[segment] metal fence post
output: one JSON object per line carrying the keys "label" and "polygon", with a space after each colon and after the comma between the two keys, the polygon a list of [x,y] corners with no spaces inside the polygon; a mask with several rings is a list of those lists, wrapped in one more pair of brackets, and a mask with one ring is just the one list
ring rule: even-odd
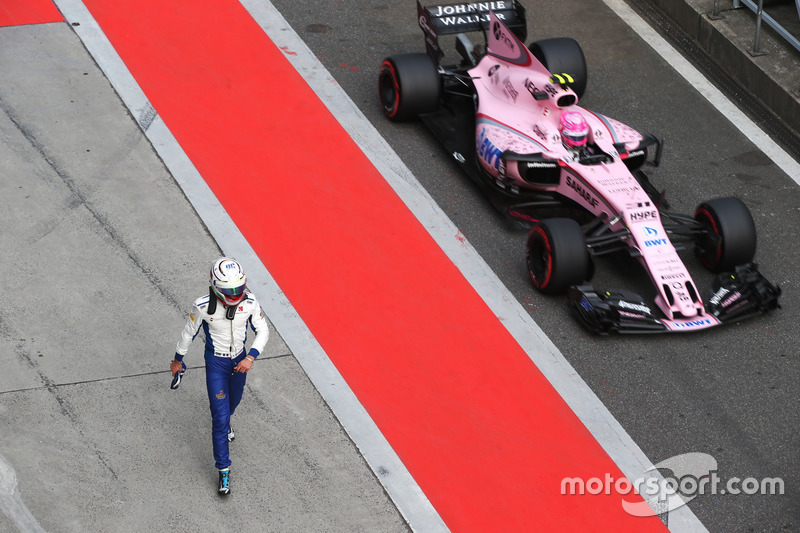
{"label": "metal fence post", "polygon": [[[712,20],[719,20],[725,18],[724,16],[720,15],[720,1],[718,0],[714,0],[713,10],[711,14],[707,16]],[[800,0],[796,1],[800,2]]]}
{"label": "metal fence post", "polygon": [[760,52],[760,34],[763,12],[763,0],[758,0],[756,15],[756,20],[755,35],[753,49],[750,54],[754,56],[763,55],[766,53]]}

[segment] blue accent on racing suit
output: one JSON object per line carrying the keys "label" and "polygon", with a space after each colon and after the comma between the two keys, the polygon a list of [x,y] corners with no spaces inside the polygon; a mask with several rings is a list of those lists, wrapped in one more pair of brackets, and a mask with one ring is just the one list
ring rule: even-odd
{"label": "blue accent on racing suit", "polygon": [[226,317],[227,308],[219,300],[213,313],[208,313],[210,296],[206,295],[195,301],[176,349],[175,360],[182,361],[192,341],[202,327],[205,338],[205,360],[207,389],[212,419],[212,440],[216,468],[221,469],[231,466],[227,436],[230,425],[230,419],[241,401],[246,380],[246,373],[233,371],[237,364],[246,357],[245,347],[249,329],[253,329],[255,336],[247,354],[255,358],[263,351],[269,336],[269,329],[262,310],[254,295],[248,292],[245,297],[238,305],[232,320]]}

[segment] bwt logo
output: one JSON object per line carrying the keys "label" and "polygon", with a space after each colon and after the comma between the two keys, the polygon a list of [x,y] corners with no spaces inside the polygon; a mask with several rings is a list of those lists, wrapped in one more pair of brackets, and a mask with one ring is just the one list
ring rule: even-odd
{"label": "bwt logo", "polygon": [[667,239],[656,239],[654,240],[645,240],[645,246],[648,247],[665,245],[667,243]]}
{"label": "bwt logo", "polygon": [[657,236],[659,232],[655,229],[650,227],[644,227],[643,229],[644,233],[648,236]]}

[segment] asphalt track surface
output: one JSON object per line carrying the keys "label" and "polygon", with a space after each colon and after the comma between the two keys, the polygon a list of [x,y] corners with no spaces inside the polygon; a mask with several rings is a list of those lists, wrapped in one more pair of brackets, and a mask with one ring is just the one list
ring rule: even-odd
{"label": "asphalt track surface", "polygon": [[[299,7],[276,3],[278,7],[363,112],[390,142],[432,196],[551,338],[653,462],[689,451],[705,451],[719,459],[721,476],[783,477],[788,493],[784,496],[702,496],[690,505],[709,529],[723,531],[773,531],[793,526],[797,518],[796,494],[797,476],[797,408],[796,392],[797,362],[795,334],[790,325],[796,312],[788,305],[778,313],[743,325],[690,337],[674,337],[654,339],[599,339],[588,335],[566,319],[562,300],[537,297],[525,282],[520,259],[520,245],[523,235],[506,226],[436,147],[422,127],[417,124],[398,126],[385,123],[376,106],[374,97],[375,67],[386,54],[418,50],[421,44],[412,9],[359,3],[326,3]],[[796,254],[791,247],[792,229],[797,220],[797,187],[757,151],[704,101],[692,93],[692,89],[670,74],[669,68],[632,35],[615,15],[605,8],[594,4],[576,3],[572,13],[548,13],[549,4],[528,4],[529,13],[545,13],[531,18],[531,35],[538,37],[573,34],[574,24],[591,9],[593,24],[581,25],[581,38],[590,64],[592,80],[585,105],[633,124],[658,124],[658,133],[669,139],[671,157],[652,176],[677,185],[668,188],[673,204],[691,211],[698,199],[718,195],[735,194],[743,198],[755,213],[761,237],[758,258],[764,272],[784,288],[784,302],[791,302],[793,289],[789,265],[796,264]],[[170,236],[158,244],[134,242],[128,244],[127,255],[144,273],[144,282],[156,287],[180,326],[180,309],[195,296],[196,285],[186,280],[186,270],[204,272],[208,256],[217,252],[196,220],[187,223],[174,212],[176,224],[169,228]],[[95,421],[114,417],[115,406],[107,401],[101,403],[105,408],[99,413],[81,413],[84,403],[76,398],[71,405],[57,383],[84,383],[87,376],[76,363],[67,364],[66,376],[48,383],[47,376],[55,376],[61,365],[42,370],[39,365],[45,365],[47,351],[33,350],[25,344],[33,334],[26,332],[24,338],[11,334],[14,325],[22,330],[13,316],[3,317],[4,333],[13,362],[24,368],[19,377],[13,372],[5,375],[9,384],[4,386],[5,398],[35,396],[36,385],[45,387],[39,393],[54,394],[62,416],[85,437],[90,434],[87,420]],[[51,167],[62,170],[58,175],[64,183],[73,184],[72,197],[79,191],[89,208],[90,218],[108,222],[107,213],[117,213],[130,204],[120,200],[119,183],[106,185],[115,193],[95,200],[87,194],[96,194],[101,187],[90,180],[85,191],[76,185],[70,172],[63,169],[54,156],[45,156]],[[3,95],[4,110],[18,130],[26,132],[25,138],[35,140],[39,137],[67,138],[47,122],[24,127],[29,119],[19,117],[20,113],[38,111],[43,116],[35,117],[42,121],[48,114],[32,103],[25,104],[30,95],[16,88]],[[362,530],[388,530],[402,526],[395,511],[390,510],[374,478],[368,475],[359,482],[375,487],[368,497],[375,504],[368,511],[363,508],[357,494],[349,501],[362,515]],[[25,491],[26,483],[50,470],[26,463],[23,444],[10,444],[11,437],[4,436],[2,451],[10,450],[8,460],[16,467],[20,480],[20,489],[28,506],[37,517],[47,514],[37,497],[29,498],[37,490]],[[608,269],[599,269],[596,284],[608,283],[610,287],[637,284],[646,292],[645,281],[634,272],[618,275],[629,264],[609,261]],[[177,329],[160,323],[155,333],[141,316],[131,312],[136,322],[122,321],[125,332],[132,331],[139,342],[142,332],[147,332],[148,342],[158,344],[162,339],[177,335]],[[28,28],[11,28],[3,30],[10,41],[41,46],[47,40],[43,36],[51,27],[34,28],[33,37],[26,41],[20,37]],[[388,205],[376,206],[375,219],[383,237],[394,230]],[[119,498],[102,503],[113,511],[126,510],[127,525],[135,524],[136,510]],[[351,454],[347,472],[364,476],[363,464],[358,468],[358,459],[353,449],[339,442]],[[273,467],[281,461],[280,447],[271,447],[258,458],[268,457]],[[332,530],[351,530],[359,528],[334,519],[348,520],[336,513],[332,524],[326,525]],[[121,360],[133,376],[142,373],[141,361],[130,360],[130,356]],[[544,34],[534,21],[558,14],[559,25],[550,24]],[[105,447],[95,442],[94,451],[101,465],[111,463]],[[151,173],[161,179],[159,191],[167,187],[169,179],[154,161]],[[203,471],[194,466],[186,483],[193,492],[198,492],[196,476]],[[112,224],[105,237],[118,242],[126,234]],[[302,529],[325,529],[324,518],[318,523],[303,523],[296,513],[293,519],[300,521]],[[74,313],[75,325],[67,331],[81,331],[80,318],[93,311],[89,305],[84,313]],[[17,435],[30,435],[24,425],[26,418],[16,414]],[[72,526],[49,522],[47,529],[80,529],[80,517]],[[594,516],[597,530],[607,530],[610,526],[603,514]],[[109,530],[120,523],[117,516],[98,518]],[[314,113],[306,118],[324,132],[327,124]],[[147,356],[147,366],[154,372],[164,357]],[[354,487],[352,479],[339,484],[330,479],[330,486],[338,490]],[[485,383],[486,388],[475,393],[480,399],[497,393]],[[154,374],[149,395],[154,396],[162,380]],[[41,222],[31,226],[45,235],[52,224]],[[92,359],[83,370],[102,370],[103,364]],[[151,431],[166,423],[149,420],[141,425]],[[144,235],[165,235],[162,227],[144,231]],[[432,335],[413,331],[411,343]],[[547,524],[549,518],[528,516],[526,520]],[[517,473],[524,477],[531,468],[519,463]],[[165,352],[163,347],[142,348],[143,353]],[[249,392],[259,397],[276,384]],[[65,290],[59,283],[53,282],[51,295]],[[77,334],[74,353],[80,353],[82,335]],[[80,290],[75,303],[69,297],[64,300],[81,309]],[[496,357],[491,351],[502,351],[494,344],[487,349],[488,357]],[[108,469],[117,483],[121,477],[113,466]],[[99,201],[113,199],[123,205],[111,204],[111,209]],[[186,224],[193,224],[194,228],[183,228],[185,234],[171,235]],[[202,390],[198,388],[194,403],[202,404]],[[62,471],[61,483],[68,483],[70,472]],[[61,23],[57,31],[67,35],[70,29]],[[621,43],[611,35],[627,35],[629,39]],[[340,440],[347,440],[334,428],[327,428]],[[713,145],[698,143],[697,139],[714,139]],[[11,408],[3,408],[3,417],[11,419]],[[69,243],[62,238],[65,257],[70,249]],[[117,324],[106,324],[104,329],[115,330],[121,327]],[[195,244],[195,234],[205,242],[201,248]],[[74,156],[79,150],[70,146],[65,152]],[[82,102],[90,109],[95,103],[88,98]],[[681,135],[685,129],[694,133],[690,139]],[[26,250],[31,250],[30,242],[39,242],[29,235]],[[153,206],[154,212],[160,216],[166,210]],[[75,169],[75,175],[86,174],[85,168]],[[589,454],[574,460],[592,461]],[[167,410],[161,402],[156,402],[155,408]],[[98,125],[90,122],[84,129],[90,130]],[[8,213],[18,204],[10,200]],[[260,405],[276,405],[265,398]],[[183,436],[172,436],[177,443],[183,441]],[[155,267],[169,271],[147,272]],[[151,21],[156,17],[143,17],[141,22]],[[197,440],[202,440],[202,430],[195,434]],[[52,322],[59,322],[60,315],[54,314]],[[67,516],[76,509],[62,509]],[[69,224],[54,226],[65,231]],[[283,528],[276,526],[276,530],[294,529],[290,525]],[[75,258],[75,264],[83,264],[83,258]],[[142,147],[145,159],[147,150],[146,141]],[[92,487],[100,494],[111,492]],[[95,378],[100,379],[105,375],[100,371]],[[43,260],[44,253],[32,260]],[[181,258],[178,264],[172,264],[176,257]],[[288,507],[297,501],[289,498]],[[325,299],[326,294],[311,295]],[[42,140],[31,144],[41,147]],[[153,201],[148,198],[137,206]],[[475,369],[478,375],[486,375],[479,369]],[[97,113],[89,112],[87,116],[96,117]],[[52,45],[50,53],[60,48]],[[148,57],[158,57],[159,50]],[[148,477],[143,472],[143,485]],[[164,416],[159,410],[156,419]],[[203,119],[215,120],[204,114]],[[39,362],[30,359],[41,356]],[[30,313],[40,310],[34,306]],[[214,101],[207,109],[214,109]],[[329,469],[320,469],[328,475]],[[331,327],[341,327],[341,322]],[[202,457],[202,450],[195,452]],[[613,90],[608,87],[625,88]]]}

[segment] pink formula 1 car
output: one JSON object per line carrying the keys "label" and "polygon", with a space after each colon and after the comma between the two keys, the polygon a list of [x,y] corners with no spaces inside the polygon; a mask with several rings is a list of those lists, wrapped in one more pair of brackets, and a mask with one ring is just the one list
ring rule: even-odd
{"label": "pink formula 1 car", "polygon": [[[495,206],[509,217],[531,227],[527,240],[527,267],[534,286],[543,293],[569,293],[570,308],[591,331],[628,333],[681,332],[700,330],[778,308],[779,288],[765,279],[752,263],[757,245],[754,221],[747,207],[737,198],[718,198],[701,203],[693,216],[670,213],[668,205],[641,169],[646,164],[658,165],[662,145],[655,136],[643,134],[619,122],[577,105],[586,87],[587,73],[584,55],[578,43],[570,38],[547,39],[525,46],[526,28],[524,8],[515,0],[497,0],[425,7],[418,3],[419,23],[425,37],[427,52],[390,56],[381,63],[378,93],[385,116],[394,121],[421,118],[474,181],[487,191]],[[644,266],[656,289],[653,306],[629,291],[600,291],[585,283],[593,275],[593,256],[624,250]],[[689,244],[709,270],[719,273],[706,303],[677,252]],[[455,49],[460,59],[457,65],[443,66],[439,36],[455,34]],[[483,32],[483,44],[473,44],[466,33]]]}

